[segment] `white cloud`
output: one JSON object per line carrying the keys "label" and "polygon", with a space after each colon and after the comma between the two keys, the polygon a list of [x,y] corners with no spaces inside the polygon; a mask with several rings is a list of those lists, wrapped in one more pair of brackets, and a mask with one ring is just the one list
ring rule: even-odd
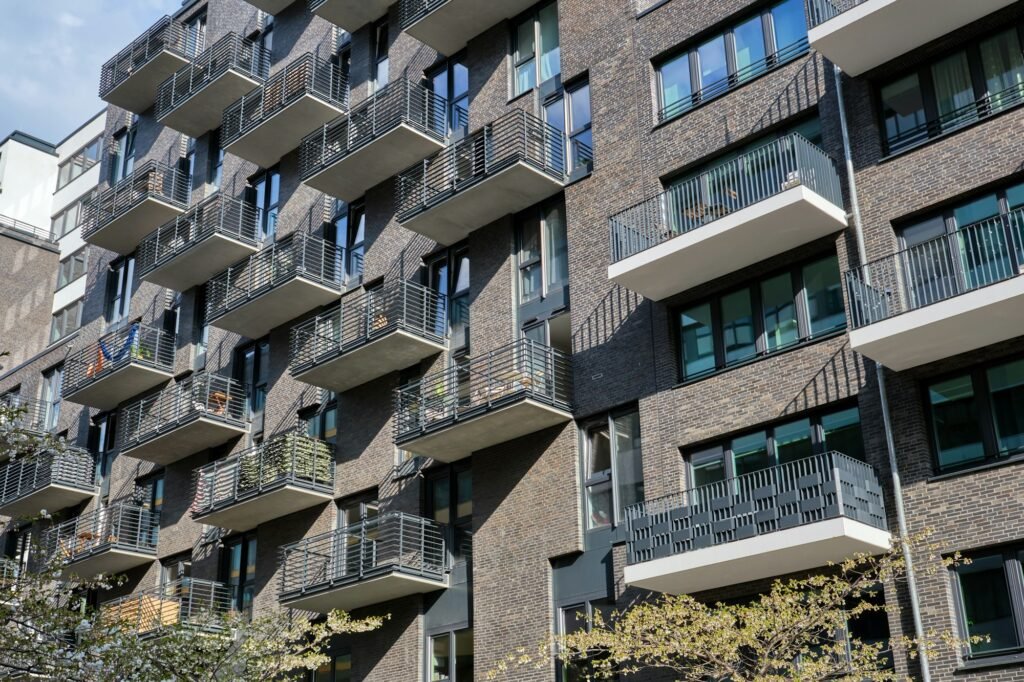
{"label": "white cloud", "polygon": [[71,28],[82,26],[84,22],[81,18],[68,12],[62,12],[57,15],[57,23],[63,26]]}

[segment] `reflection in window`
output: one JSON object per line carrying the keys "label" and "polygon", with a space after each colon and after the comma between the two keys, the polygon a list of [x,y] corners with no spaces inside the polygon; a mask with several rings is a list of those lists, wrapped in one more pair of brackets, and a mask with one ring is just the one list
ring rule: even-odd
{"label": "reflection in window", "polygon": [[560,46],[557,2],[552,2],[528,16],[515,27],[512,58],[514,68],[513,95],[519,95],[560,74]]}
{"label": "reflection in window", "polygon": [[[962,625],[966,636],[983,638],[985,641],[970,644],[970,652],[972,656],[991,654],[1013,649],[1020,646],[1014,619],[1014,613],[1003,555],[996,554],[988,556],[973,557],[970,564],[957,566],[955,572],[959,586],[959,591]],[[1014,579],[1019,583],[1020,563],[1013,560],[1015,570]]]}
{"label": "reflection in window", "polygon": [[606,527],[622,522],[625,508],[644,500],[644,489],[639,414],[635,409],[627,412],[614,414],[599,422],[592,425],[584,431],[584,474],[586,527],[591,530]]}

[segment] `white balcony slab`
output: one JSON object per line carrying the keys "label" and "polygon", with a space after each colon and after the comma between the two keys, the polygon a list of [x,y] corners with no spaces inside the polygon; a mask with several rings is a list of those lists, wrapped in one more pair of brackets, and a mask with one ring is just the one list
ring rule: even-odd
{"label": "white balcony slab", "polygon": [[350,33],[354,33],[357,29],[386,15],[390,5],[395,0],[326,0],[314,10],[314,13],[326,20],[344,29]]}
{"label": "white balcony slab", "polygon": [[132,254],[145,237],[167,222],[184,213],[185,208],[165,200],[153,197],[146,197],[85,238],[86,242],[122,255]]}
{"label": "white balcony slab", "polygon": [[177,291],[186,291],[191,288],[205,283],[232,265],[258,251],[258,246],[219,233],[215,233],[189,246],[141,277],[142,280]]}
{"label": "white balcony slab", "polygon": [[335,289],[301,277],[296,277],[259,295],[249,299],[235,308],[220,316],[210,320],[212,326],[251,338],[259,338],[267,334],[270,330],[280,326],[297,317],[316,308],[339,300],[341,295],[340,289]]}
{"label": "white balcony slab", "polygon": [[110,548],[96,553],[68,564],[64,567],[62,575],[66,578],[74,576],[84,579],[89,579],[101,574],[110,575],[117,575],[134,568],[150,564],[156,560],[155,553],[147,553]]}
{"label": "white balcony slab", "polygon": [[289,484],[241,500],[235,503],[207,513],[192,515],[196,522],[239,532],[250,530],[262,524],[333,500],[333,494],[312,490]]}
{"label": "white balcony slab", "polygon": [[292,5],[297,0],[247,0],[248,4],[261,10],[268,14],[275,15]]}
{"label": "white balcony slab", "polygon": [[181,460],[210,448],[221,445],[248,432],[248,427],[200,416],[174,428],[166,427],[164,432],[135,446],[122,446],[121,454],[126,456],[164,466]]}
{"label": "white balcony slab", "polygon": [[260,81],[235,69],[229,69],[200,88],[159,119],[160,124],[194,138],[198,138],[221,125],[224,111],[234,102],[260,85]]}
{"label": "white balcony slab", "polygon": [[309,94],[305,95],[259,122],[252,128],[228,144],[225,151],[264,168],[272,167],[285,155],[299,147],[303,138],[310,132],[343,114],[343,109],[320,98]]}
{"label": "white balcony slab", "polygon": [[335,609],[348,611],[418,594],[423,594],[447,588],[447,579],[436,579],[396,572],[312,593],[289,599],[282,599],[282,604],[290,608],[322,613],[327,613]]}
{"label": "white balcony slab", "polygon": [[115,106],[140,115],[151,108],[156,100],[160,84],[180,69],[188,64],[190,60],[178,53],[165,49],[138,68],[120,83],[109,91],[102,99]]}
{"label": "white balcony slab", "polygon": [[10,502],[0,506],[0,515],[12,518],[33,517],[39,514],[44,509],[50,512],[54,512],[71,507],[95,495],[95,490],[85,490],[60,484],[50,484]]}
{"label": "white balcony slab", "polygon": [[388,374],[409,367],[446,350],[447,345],[426,339],[402,330],[397,330],[295,375],[296,379],[305,383],[337,392],[342,392],[361,385]]}
{"label": "white balcony slab", "polygon": [[485,2],[478,0],[450,0],[406,28],[405,32],[444,55],[449,56],[453,55],[466,45],[468,41],[508,18],[514,17],[535,5],[534,0],[489,0]]}
{"label": "white balcony slab", "polygon": [[78,390],[65,394],[64,399],[70,402],[103,410],[110,410],[127,400],[170,380],[174,375],[170,372],[139,364],[131,363],[88,383]]}

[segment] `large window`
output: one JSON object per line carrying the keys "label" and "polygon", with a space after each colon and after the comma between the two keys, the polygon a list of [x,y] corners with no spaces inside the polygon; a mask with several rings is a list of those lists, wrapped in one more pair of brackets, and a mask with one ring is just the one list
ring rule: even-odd
{"label": "large window", "polygon": [[343,251],[345,258],[345,273],[347,278],[357,278],[362,275],[365,252],[366,230],[366,213],[364,204],[360,201],[352,204],[347,203],[341,200],[335,200],[333,206],[333,216],[325,234],[327,241],[335,244]]}
{"label": "large window", "polygon": [[845,329],[846,319],[837,256],[831,255],[771,276],[705,302],[685,307],[678,314],[682,380],[689,380],[712,374],[723,369]]}
{"label": "large window", "polygon": [[914,71],[881,84],[879,94],[883,130],[887,151],[894,153],[986,117],[997,114],[1024,102],[1024,55],[1022,51],[1022,26],[1014,26],[929,63],[923,64]]}
{"label": "large window", "polygon": [[261,173],[250,181],[252,197],[257,209],[258,226],[261,239],[267,241],[273,241],[280,208],[280,170],[276,167]]}
{"label": "large window", "polygon": [[430,471],[426,476],[426,517],[451,528],[452,537],[448,539],[453,557],[457,559],[470,559],[472,555],[473,499],[472,470],[465,463],[456,465],[441,467]]}
{"label": "large window", "polygon": [[1022,574],[1023,549],[1016,548],[970,555],[971,563],[955,566],[952,571],[961,638],[980,637],[983,641],[966,646],[966,653],[969,658],[992,657],[1020,652],[1024,647],[1024,582]]}
{"label": "large window", "polygon": [[62,391],[63,365],[58,365],[42,373],[41,401],[45,412],[45,421],[44,426],[47,431],[53,431],[59,423]]}
{"label": "large window", "polygon": [[110,183],[115,184],[133,173],[135,162],[137,125],[133,124],[117,133],[113,137],[113,148],[114,152],[111,167]]}
{"label": "large window", "polygon": [[527,210],[520,216],[518,234],[519,299],[521,304],[546,297],[553,291],[568,286],[568,252],[564,201],[560,196],[558,199]]}
{"label": "large window", "polygon": [[247,397],[252,421],[254,434],[261,433],[263,428],[263,415],[269,383],[270,359],[270,347],[269,340],[264,339],[247,345],[237,350],[235,360],[235,378],[247,388],[248,393]]}
{"label": "large window", "polygon": [[473,632],[471,628],[436,635],[429,637],[429,682],[471,682],[473,678]]}
{"label": "large window", "polygon": [[101,487],[101,493],[104,503],[109,496],[110,480],[113,462],[117,455],[116,440],[116,411],[99,415],[93,419],[89,432],[89,446],[96,458],[96,477]]}
{"label": "large window", "polygon": [[227,585],[231,595],[231,607],[244,614],[251,614],[256,585],[257,539],[254,531],[224,541],[221,557],[220,581]]}
{"label": "large window", "polygon": [[108,265],[105,310],[105,316],[108,327],[129,319],[134,277],[135,256],[127,256],[119,259]]}
{"label": "large window", "polygon": [[207,176],[207,182],[212,185],[214,189],[219,190],[221,186],[223,178],[223,167],[225,152],[221,144],[221,129],[219,128],[210,133],[208,137],[207,160],[208,165]]}
{"label": "large window", "polygon": [[927,396],[933,441],[940,470],[951,470],[1002,458],[1024,452],[1024,358],[980,368],[930,383],[927,388]]}
{"label": "large window", "polygon": [[98,136],[60,165],[58,175],[57,190],[59,190],[96,165],[101,159],[101,148],[102,136]]}
{"label": "large window", "polygon": [[433,112],[435,128],[450,133],[460,129],[465,131],[468,127],[469,97],[469,72],[463,53],[448,59],[428,76],[430,85],[433,92],[447,101],[447,110]]}
{"label": "large window", "polygon": [[67,336],[77,330],[82,326],[83,309],[84,309],[83,300],[79,300],[52,314],[50,336],[50,343],[53,343]]}
{"label": "large window", "polygon": [[557,2],[552,2],[523,17],[515,26],[513,40],[513,95],[516,96],[526,92],[560,74],[560,50]]}
{"label": "large window", "polygon": [[77,227],[82,216],[84,204],[93,198],[95,191],[91,191],[70,204],[59,213],[52,218],[51,225],[51,235],[58,239],[66,235]]}
{"label": "large window", "polygon": [[[567,606],[559,609],[558,634],[562,636],[591,631],[595,620],[594,616],[595,612],[600,612],[602,622],[606,627],[610,622],[615,607],[613,602],[609,600],[593,600]],[[587,659],[579,659],[566,663],[559,661],[557,665],[559,682],[583,682],[593,679],[593,669]]]}
{"label": "large window", "polygon": [[644,489],[639,412],[633,409],[629,411],[613,413],[602,419],[587,426],[584,430],[584,474],[585,496],[584,503],[587,529],[599,529],[623,522],[625,507],[644,501]]}
{"label": "large window", "polygon": [[681,115],[696,105],[723,94],[733,88],[805,53],[808,48],[807,31],[803,0],[784,0],[771,6],[758,15],[746,18],[724,32],[705,39],[684,51],[656,64],[659,99],[659,122]]}
{"label": "large window", "polygon": [[57,287],[58,290],[62,288],[86,274],[86,257],[87,253],[86,246],[60,261],[58,270]]}
{"label": "large window", "polygon": [[688,457],[690,469],[689,481],[691,487],[699,487],[826,452],[835,451],[859,459],[865,458],[858,407],[852,406],[831,411],[818,413],[769,426],[753,432],[739,435],[691,453]]}
{"label": "large window", "polygon": [[382,20],[373,27],[373,42],[372,46],[373,52],[373,79],[372,83],[375,90],[379,90],[385,87],[389,82],[389,69],[390,65],[389,54],[389,26],[386,20]]}
{"label": "large window", "polygon": [[561,157],[567,171],[583,173],[591,169],[593,161],[593,143],[591,127],[591,110],[589,81],[576,82],[544,103],[545,121],[564,135],[564,139],[553,140],[551,144],[559,146],[555,158]]}
{"label": "large window", "polygon": [[337,405],[336,396],[333,392],[328,394],[324,404],[309,412],[302,413],[299,418],[304,422],[307,435],[332,444],[336,443],[337,437]]}
{"label": "large window", "polygon": [[450,327],[450,345],[453,352],[469,352],[469,342],[470,257],[466,247],[453,247],[426,260],[425,273],[428,287],[436,292],[447,296],[448,310],[441,308],[436,311],[434,324],[435,332],[441,335]]}
{"label": "large window", "polygon": [[310,677],[311,682],[352,682],[353,678],[352,667],[352,656],[351,652],[331,654],[328,661],[324,663],[313,672],[311,672]]}

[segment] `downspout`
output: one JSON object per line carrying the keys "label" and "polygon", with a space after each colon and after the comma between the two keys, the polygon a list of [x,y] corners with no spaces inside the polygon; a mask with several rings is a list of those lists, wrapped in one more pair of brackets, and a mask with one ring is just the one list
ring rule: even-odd
{"label": "downspout", "polygon": [[[918,654],[922,682],[931,682],[930,668],[918,593],[908,532],[901,480],[899,472],[886,387],[884,365],[875,361],[876,374],[886,443],[903,558],[905,563],[907,584],[916,637],[919,643]],[[859,260],[862,266],[867,263],[866,251],[845,106],[841,69],[835,64],[833,69],[843,144],[847,180],[852,208],[852,218]],[[865,279],[870,276],[865,269]]]}

